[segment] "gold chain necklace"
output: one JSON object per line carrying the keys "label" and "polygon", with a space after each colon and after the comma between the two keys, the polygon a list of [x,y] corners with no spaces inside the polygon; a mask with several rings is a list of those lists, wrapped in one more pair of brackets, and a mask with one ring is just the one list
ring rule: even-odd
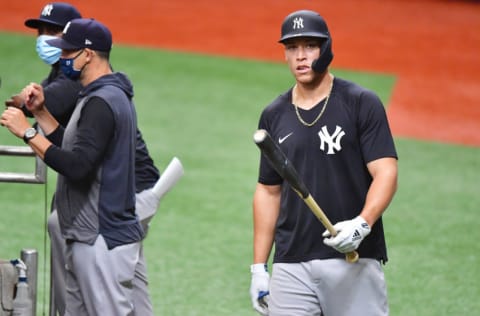
{"label": "gold chain necklace", "polygon": [[328,103],[331,93],[333,89],[333,77],[332,79],[330,89],[324,103],[323,107],[318,115],[313,122],[309,123],[305,122],[302,118],[299,112],[297,105],[294,104],[296,114],[299,121],[305,126],[310,127],[316,124],[316,122],[320,119],[324,112]]}

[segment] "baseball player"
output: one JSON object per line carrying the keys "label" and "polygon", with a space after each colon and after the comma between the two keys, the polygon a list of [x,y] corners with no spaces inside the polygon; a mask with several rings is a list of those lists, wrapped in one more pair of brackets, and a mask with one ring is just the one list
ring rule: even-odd
{"label": "baseball player", "polygon": [[[66,126],[75,107],[78,95],[82,88],[79,81],[69,79],[61,72],[59,60],[62,50],[50,45],[45,41],[60,37],[65,26],[70,20],[81,17],[79,12],[72,4],[57,2],[53,2],[44,6],[38,18],[32,18],[25,21],[26,26],[37,30],[38,34],[36,48],[38,55],[46,64],[51,65],[50,74],[42,83],[45,100],[45,105],[49,111],[62,126]],[[142,214],[149,213],[149,208],[158,209],[159,198],[151,193],[151,189],[159,178],[159,172],[150,156],[140,131],[137,128],[137,145],[135,157],[136,201],[136,209],[141,220],[143,220]],[[57,212],[52,202],[52,211],[48,219],[48,229],[51,241],[52,299],[51,310],[64,316],[65,308],[65,241],[61,234],[58,219]],[[146,265],[142,247],[139,261],[136,267],[135,276],[133,283],[133,293],[135,309],[135,315],[153,315],[153,310],[148,288],[148,281]],[[6,105],[22,108],[27,115],[31,116],[30,112],[25,109],[25,96],[20,93],[6,100]],[[145,224],[144,229],[149,227]]]}
{"label": "baseball player", "polygon": [[[295,81],[294,85],[265,108],[260,117],[258,127],[266,130],[279,145],[305,182],[312,195],[333,223],[338,234],[333,238],[300,198],[271,166],[263,155],[260,159],[258,182],[253,198],[254,244],[250,294],[254,309],[262,315],[280,316],[321,315],[345,316],[350,315],[366,315],[373,316],[388,315],[387,293],[382,266],[387,260],[382,214],[393,198],[397,185],[397,154],[383,105],[375,93],[349,81],[334,76],[328,68],[333,58],[332,38],[324,18],[314,11],[301,10],[289,14],[282,23],[280,42],[284,47],[286,61]],[[354,250],[360,254],[360,260],[355,263],[346,263],[344,254]],[[266,264],[275,244],[271,277]]]}

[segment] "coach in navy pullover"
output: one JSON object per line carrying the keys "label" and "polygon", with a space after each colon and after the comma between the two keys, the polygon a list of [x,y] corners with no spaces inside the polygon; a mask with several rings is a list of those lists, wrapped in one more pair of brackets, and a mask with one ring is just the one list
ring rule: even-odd
{"label": "coach in navy pullover", "polygon": [[[126,76],[120,73],[113,73],[99,78],[84,88],[79,95],[80,99],[65,130],[60,126],[47,138],[55,144],[62,144],[61,148],[52,145],[46,152],[44,161],[60,174],[57,183],[56,201],[59,212],[60,227],[65,238],[93,244],[99,232],[104,237],[110,249],[119,245],[139,241],[143,238],[143,231],[138,223],[134,208],[135,180],[134,160],[136,127],[127,123],[136,119],[130,100],[133,95],[132,85]],[[104,100],[115,100],[112,107]],[[106,155],[100,165],[102,155]],[[74,134],[77,140],[74,144]]]}

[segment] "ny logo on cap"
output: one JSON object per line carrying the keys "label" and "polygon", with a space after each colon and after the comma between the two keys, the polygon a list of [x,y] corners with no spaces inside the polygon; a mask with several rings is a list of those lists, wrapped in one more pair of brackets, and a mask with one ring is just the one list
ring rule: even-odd
{"label": "ny logo on cap", "polygon": [[304,28],[303,23],[303,18],[299,17],[296,17],[293,21],[293,29],[299,29]]}
{"label": "ny logo on cap", "polygon": [[53,5],[51,4],[47,4],[43,9],[41,15],[44,16],[50,16],[51,14],[52,9],[53,11]]}

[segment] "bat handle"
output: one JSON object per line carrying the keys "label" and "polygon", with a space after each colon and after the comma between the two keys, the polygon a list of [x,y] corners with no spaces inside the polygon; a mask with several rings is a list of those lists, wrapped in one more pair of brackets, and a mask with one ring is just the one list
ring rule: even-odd
{"label": "bat handle", "polygon": [[[349,263],[355,263],[358,261],[359,257],[359,256],[358,252],[354,250],[355,251],[353,251],[346,253],[345,254],[345,260]],[[329,227],[328,229],[332,236],[336,236],[337,233],[333,226],[329,223]]]}
{"label": "bat handle", "polygon": [[[330,233],[332,236],[336,236],[337,232],[334,227],[320,207],[313,198],[310,194],[305,199],[304,197],[304,201],[311,210],[324,226]],[[353,252],[346,253],[346,261],[350,263],[354,263],[358,261],[359,257],[359,254],[355,251],[351,251]],[[299,194],[301,193],[296,192]]]}

